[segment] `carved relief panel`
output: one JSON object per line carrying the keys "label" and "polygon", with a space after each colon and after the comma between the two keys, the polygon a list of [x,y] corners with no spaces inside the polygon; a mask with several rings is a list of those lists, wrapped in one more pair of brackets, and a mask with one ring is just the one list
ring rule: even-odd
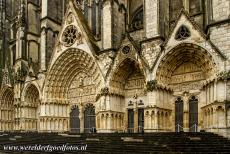
{"label": "carved relief panel", "polygon": [[92,77],[87,75],[83,73],[82,73],[75,77],[75,78],[69,88],[68,94],[68,98],[70,101],[70,102],[75,104],[78,103],[92,103],[96,101],[96,88]]}
{"label": "carved relief panel", "polygon": [[140,70],[134,70],[136,71],[132,73],[129,77],[125,83],[125,96],[128,97],[133,97],[134,95],[143,96],[144,94],[145,81],[144,77],[141,73]]}
{"label": "carved relief panel", "polygon": [[171,79],[171,87],[172,87],[174,91],[184,91],[193,90],[201,88],[202,84],[202,80],[206,79],[205,78],[205,76],[201,69],[196,65],[190,62],[187,62],[178,67],[173,73]]}

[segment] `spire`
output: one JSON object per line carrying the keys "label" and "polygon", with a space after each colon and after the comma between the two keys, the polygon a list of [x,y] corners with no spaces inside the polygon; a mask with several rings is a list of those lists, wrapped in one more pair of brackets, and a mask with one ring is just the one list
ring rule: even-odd
{"label": "spire", "polygon": [[9,72],[6,64],[3,70],[2,68],[2,77],[3,75],[2,82],[1,86],[2,84],[2,86],[6,85],[11,86],[10,77],[9,76]]}

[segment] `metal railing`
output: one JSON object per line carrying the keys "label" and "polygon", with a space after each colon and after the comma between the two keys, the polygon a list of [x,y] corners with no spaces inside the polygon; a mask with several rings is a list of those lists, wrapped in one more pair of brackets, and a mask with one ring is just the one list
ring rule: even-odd
{"label": "metal railing", "polygon": [[[193,128],[194,128],[194,132],[198,132],[198,126],[199,125],[195,124],[193,125],[187,129],[190,130]],[[178,124],[176,126],[176,132],[180,132],[182,128],[183,131],[185,128]]]}

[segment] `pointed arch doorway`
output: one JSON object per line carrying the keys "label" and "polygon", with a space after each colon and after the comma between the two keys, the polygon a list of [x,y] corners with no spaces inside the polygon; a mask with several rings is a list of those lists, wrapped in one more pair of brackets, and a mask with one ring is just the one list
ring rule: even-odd
{"label": "pointed arch doorway", "polygon": [[92,104],[88,104],[85,109],[84,114],[84,132],[87,133],[91,133],[96,131],[96,125],[95,112],[95,108]]}
{"label": "pointed arch doorway", "polygon": [[70,114],[70,131],[73,133],[80,133],[80,123],[79,112],[79,108],[77,106],[73,106],[75,107],[72,107]]}
{"label": "pointed arch doorway", "polygon": [[[188,109],[188,119],[186,118],[187,116],[185,115],[187,112],[185,111],[184,110],[184,105],[186,105],[181,97],[178,97],[176,101],[175,102],[175,131],[178,132],[182,131],[197,132],[198,130],[198,99],[194,96],[192,96],[187,103],[188,103],[189,111]],[[188,124],[187,128],[185,125],[183,124],[188,123],[185,121],[188,121],[189,126]],[[186,127],[186,128],[187,129],[183,128]]]}

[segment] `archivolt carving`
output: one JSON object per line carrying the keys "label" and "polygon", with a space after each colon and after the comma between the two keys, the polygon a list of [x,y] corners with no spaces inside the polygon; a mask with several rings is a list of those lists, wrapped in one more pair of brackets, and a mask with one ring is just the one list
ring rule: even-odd
{"label": "archivolt carving", "polygon": [[[48,73],[45,84],[44,93],[45,91],[45,98],[57,99],[62,100],[66,100],[71,91],[70,89],[73,88],[79,88],[80,85],[83,84],[83,91],[89,89],[87,90],[93,89],[92,94],[97,93],[95,89],[92,87],[96,86],[98,90],[99,89],[103,83],[103,77],[94,59],[87,53],[81,50],[77,49],[68,49],[67,51],[63,52],[60,56],[55,62]],[[86,81],[84,78],[89,78],[90,78],[90,81]],[[70,96],[73,98],[78,95],[75,94],[75,96]],[[83,79],[82,81],[80,78],[83,78]],[[88,85],[86,86],[84,88],[84,85]]]}
{"label": "archivolt carving", "polygon": [[211,56],[207,51],[200,47],[196,45],[190,44],[180,44],[180,45],[171,50],[168,54],[163,57],[157,71],[156,78],[160,83],[165,83],[163,84],[167,85],[171,84],[173,89],[181,91],[194,89],[201,88],[203,80],[210,78],[215,74],[216,70],[216,65]]}
{"label": "archivolt carving", "polygon": [[69,99],[71,103],[92,103],[96,101],[95,99],[96,92],[96,88],[92,77],[87,75],[88,74],[83,73],[79,73],[73,81],[69,88],[68,95],[68,99]]}
{"label": "archivolt carving", "polygon": [[30,106],[37,107],[39,104],[39,92],[37,88],[37,87],[32,84],[27,87],[25,95],[25,99],[26,103]]}
{"label": "archivolt carving", "polygon": [[14,119],[13,120],[14,103],[14,94],[12,89],[8,87],[5,87],[1,89],[0,94],[0,114],[2,115],[0,121],[1,121],[1,125],[0,130],[11,130],[13,129],[13,125]]}
{"label": "archivolt carving", "polygon": [[143,71],[142,71],[136,61],[128,58],[127,59],[123,61],[113,73],[110,83],[111,88],[110,91],[112,93],[118,94],[123,96],[132,97],[136,94],[140,95],[144,95],[145,83],[145,79]]}

